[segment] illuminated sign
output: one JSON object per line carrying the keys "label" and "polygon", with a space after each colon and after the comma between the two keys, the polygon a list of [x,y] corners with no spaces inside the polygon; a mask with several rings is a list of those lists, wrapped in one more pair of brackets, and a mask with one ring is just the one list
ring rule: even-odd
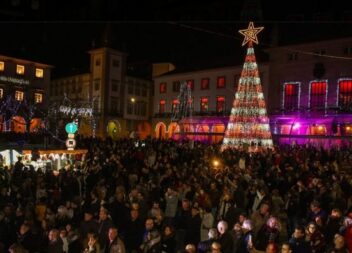
{"label": "illuminated sign", "polygon": [[13,77],[4,76],[0,76],[0,81],[8,82],[21,85],[28,85],[30,84],[29,80],[22,79]]}
{"label": "illuminated sign", "polygon": [[81,116],[92,116],[93,114],[93,109],[91,108],[78,108],[67,106],[60,106],[59,109],[60,112],[66,114],[64,115]]}

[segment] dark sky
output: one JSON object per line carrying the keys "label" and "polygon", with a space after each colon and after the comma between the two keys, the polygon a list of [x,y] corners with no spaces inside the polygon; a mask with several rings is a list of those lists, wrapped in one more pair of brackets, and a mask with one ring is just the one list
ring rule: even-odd
{"label": "dark sky", "polygon": [[[152,0],[147,6],[146,1],[100,1],[90,0],[88,5],[52,0],[50,7],[43,0],[30,0],[26,1],[8,0],[0,4],[1,35],[0,44],[0,54],[28,59],[54,65],[53,75],[57,76],[88,71],[89,58],[87,52],[90,48],[103,45],[108,37],[108,46],[125,51],[129,54],[130,64],[169,61],[175,62],[180,69],[192,69],[239,64],[243,62],[244,51],[241,47],[241,37],[237,31],[247,26],[246,20],[253,16],[256,25],[262,25],[266,28],[259,36],[261,45],[256,48],[258,60],[266,61],[266,56],[261,49],[273,46],[352,35],[352,7],[345,4],[341,6],[335,1],[321,1],[316,0],[301,2],[247,0],[247,6],[244,1],[226,0],[181,1],[173,0]],[[266,2],[275,2],[275,9],[270,5]],[[27,5],[38,3],[39,5]]]}

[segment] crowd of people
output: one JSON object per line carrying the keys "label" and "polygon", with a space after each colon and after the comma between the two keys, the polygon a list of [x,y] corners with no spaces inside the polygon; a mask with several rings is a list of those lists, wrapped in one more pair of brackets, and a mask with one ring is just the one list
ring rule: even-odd
{"label": "crowd of people", "polygon": [[87,139],[82,141],[88,152],[83,159],[73,157],[56,173],[48,169],[44,170],[27,167],[19,160],[13,167],[0,167],[0,252],[97,253],[208,253],[288,252],[297,253],[343,253],[352,252],[352,169],[347,165],[352,165],[352,147],[325,150],[308,146],[286,146],[257,153],[250,153],[239,150],[226,150],[221,153],[219,145],[158,140],[152,139],[140,142],[128,139],[116,141],[109,140]]}

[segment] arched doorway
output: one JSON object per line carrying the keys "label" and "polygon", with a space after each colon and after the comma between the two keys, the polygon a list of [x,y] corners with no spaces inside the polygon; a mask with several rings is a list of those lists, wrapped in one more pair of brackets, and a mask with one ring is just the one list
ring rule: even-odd
{"label": "arched doorway", "polygon": [[217,124],[213,125],[211,132],[215,134],[216,134],[218,135],[213,135],[212,138],[212,143],[218,143],[223,140],[223,135],[221,135],[219,134],[224,134],[225,130],[225,125],[223,124]]}
{"label": "arched doorway", "polygon": [[144,122],[139,123],[137,127],[138,133],[139,138],[142,140],[146,139],[147,137],[151,135],[151,126],[149,122],[144,121]]}
{"label": "arched doorway", "polygon": [[165,139],[166,137],[166,126],[163,122],[159,122],[159,124],[158,122],[155,128],[155,135],[157,139]]}
{"label": "arched doorway", "polygon": [[[204,124],[200,124],[202,125],[197,125],[196,131],[197,135],[196,136],[196,140],[202,142],[207,142],[209,139],[209,134],[208,136],[209,130],[209,126]],[[202,134],[203,133],[205,134]]]}
{"label": "arched doorway", "polygon": [[172,138],[174,133],[175,133],[177,129],[179,133],[179,125],[175,122],[173,122],[169,125],[168,130],[168,138]]}
{"label": "arched doorway", "polygon": [[114,140],[118,139],[120,137],[121,133],[121,126],[118,120],[109,120],[107,124],[107,135]]}
{"label": "arched doorway", "polygon": [[26,131],[26,122],[23,117],[19,116],[14,116],[13,118],[12,116],[11,127],[11,131],[18,133],[25,133]]}
{"label": "arched doorway", "polygon": [[30,123],[30,132],[32,133],[36,133],[41,129],[45,128],[43,121],[39,118],[33,118]]}

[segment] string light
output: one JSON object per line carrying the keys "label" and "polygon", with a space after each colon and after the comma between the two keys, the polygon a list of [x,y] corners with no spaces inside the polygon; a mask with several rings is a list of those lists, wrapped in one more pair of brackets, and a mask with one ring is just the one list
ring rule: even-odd
{"label": "string light", "polygon": [[232,110],[223,141],[222,150],[229,148],[240,148],[246,145],[250,145],[254,144],[258,150],[260,145],[268,148],[272,148],[273,144],[271,137],[269,122],[260,79],[253,46],[253,42],[258,44],[257,34],[264,28],[262,27],[255,28],[251,21],[248,28],[240,31],[245,37],[243,44],[248,44],[247,53],[241,75]]}

